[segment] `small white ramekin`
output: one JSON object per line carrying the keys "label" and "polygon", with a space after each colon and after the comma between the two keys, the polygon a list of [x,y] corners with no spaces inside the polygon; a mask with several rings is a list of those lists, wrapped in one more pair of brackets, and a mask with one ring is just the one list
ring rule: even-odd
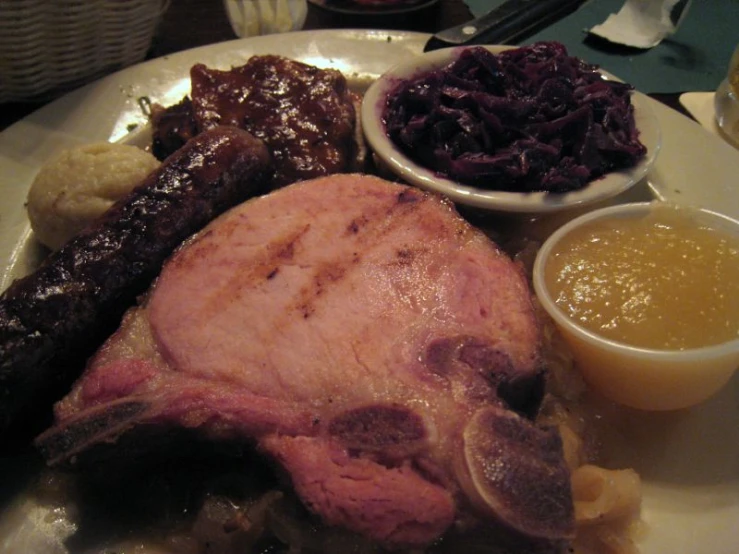
{"label": "small white ramekin", "polygon": [[623,204],[593,211],[574,219],[557,230],[545,241],[537,255],[533,271],[533,285],[540,303],[553,320],[571,349],[578,367],[584,378],[593,388],[604,396],[627,406],[648,410],[671,410],[685,408],[706,400],[726,384],[739,366],[739,338],[717,345],[677,351],[658,350],[636,347],[610,340],[578,325],[557,306],[548,289],[544,277],[544,272],[548,259],[563,237],[585,224],[604,219],[640,217],[655,209],[681,209],[693,220],[739,238],[739,222],[721,214],[698,208],[667,206],[660,202]]}

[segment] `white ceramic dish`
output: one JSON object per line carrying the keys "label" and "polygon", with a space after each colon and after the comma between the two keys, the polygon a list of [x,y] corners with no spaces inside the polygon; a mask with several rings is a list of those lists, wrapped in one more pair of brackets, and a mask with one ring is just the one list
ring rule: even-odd
{"label": "white ceramic dish", "polygon": [[[627,345],[607,338],[580,325],[557,305],[545,278],[545,268],[555,252],[563,252],[558,246],[566,237],[582,227],[597,221],[635,220],[658,210],[675,210],[674,205],[661,202],[642,202],[621,204],[591,211],[572,220],[555,231],[544,243],[538,251],[533,271],[533,286],[542,305],[552,318],[569,344],[585,378],[594,388],[615,401],[637,408],[649,410],[672,410],[692,406],[704,401],[726,384],[739,366],[739,339],[709,346],[684,350],[657,350]],[[739,221],[706,210],[683,207],[678,210],[685,219],[725,233],[739,240]],[[662,267],[663,272],[676,272],[677,267]]]}
{"label": "white ceramic dish", "polygon": [[[400,58],[419,55],[430,35],[413,33],[356,30],[344,31],[299,32],[292,35],[273,35],[218,44],[181,53],[132,67],[77,91],[49,105],[0,133],[0,262],[3,270],[1,288],[5,288],[13,277],[26,273],[38,263],[36,245],[29,237],[29,224],[23,207],[27,190],[40,164],[56,151],[70,146],[102,140],[144,143],[146,137],[128,129],[146,122],[137,101],[143,95],[165,104],[176,103],[189,88],[189,67],[199,61],[220,69],[243,62],[249,55],[261,53],[281,54],[324,67],[333,67],[346,73],[355,89],[362,90]],[[720,394],[699,407],[677,414],[649,416],[623,411],[604,454],[607,465],[614,467],[634,467],[644,478],[643,517],[649,529],[641,545],[642,554],[735,554],[739,538],[739,382],[736,376]],[[696,204],[739,219],[738,177],[739,152],[684,116],[646,97],[663,131],[663,148],[649,175],[625,194],[612,198],[613,203],[631,199],[661,199]],[[18,479],[11,471],[2,475],[0,485]]]}
{"label": "white ceramic dish", "polygon": [[[425,53],[421,56],[400,61],[380,77],[367,91],[362,104],[362,117],[364,134],[370,147],[389,169],[406,181],[424,189],[443,194],[458,203],[494,211],[526,213],[545,213],[580,207],[608,199],[628,189],[644,178],[656,159],[661,145],[660,128],[647,97],[637,92],[632,97],[635,110],[635,118],[641,141],[647,148],[647,154],[637,165],[629,169],[610,173],[579,190],[561,194],[541,192],[523,193],[489,190],[466,185],[452,179],[442,177],[434,171],[417,164],[397,148],[387,135],[382,117],[388,94],[394,90],[400,80],[406,80],[442,67],[458,57],[460,48],[448,48]],[[496,54],[510,47],[498,46],[486,46],[490,51]]]}

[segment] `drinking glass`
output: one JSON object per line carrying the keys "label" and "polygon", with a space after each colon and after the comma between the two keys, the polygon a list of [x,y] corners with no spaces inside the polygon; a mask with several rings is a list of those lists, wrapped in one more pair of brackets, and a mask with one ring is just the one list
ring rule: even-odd
{"label": "drinking glass", "polygon": [[233,30],[238,37],[243,38],[254,36],[295,31],[303,27],[307,14],[307,0],[223,0],[224,6]]}
{"label": "drinking glass", "polygon": [[739,146],[739,45],[737,45],[731,59],[726,77],[721,83],[716,91],[714,103],[717,123],[722,131],[735,145]]}

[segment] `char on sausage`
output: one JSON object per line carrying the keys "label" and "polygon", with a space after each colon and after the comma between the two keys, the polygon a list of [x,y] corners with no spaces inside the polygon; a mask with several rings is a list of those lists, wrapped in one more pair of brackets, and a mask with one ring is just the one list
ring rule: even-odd
{"label": "char on sausage", "polygon": [[26,438],[51,415],[51,402],[63,394],[82,370],[84,360],[120,321],[120,317],[158,273],[164,260],[180,243],[222,212],[263,190],[273,173],[271,157],[263,143],[245,131],[235,128],[217,127],[199,135],[171,156],[126,198],[115,205],[96,223],[49,257],[36,272],[13,283],[0,298],[0,428],[6,447],[10,439]]}

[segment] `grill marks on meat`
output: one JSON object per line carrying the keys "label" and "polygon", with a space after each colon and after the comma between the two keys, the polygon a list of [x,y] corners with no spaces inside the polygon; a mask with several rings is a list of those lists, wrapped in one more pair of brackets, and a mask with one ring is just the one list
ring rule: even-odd
{"label": "grill marks on meat", "polygon": [[[212,223],[169,260],[144,303],[128,313],[121,328],[92,359],[84,375],[56,409],[57,424],[37,441],[51,463],[83,458],[87,449],[143,428],[179,425],[215,438],[242,436],[285,470],[302,500],[329,525],[340,525],[391,546],[420,546],[436,540],[458,520],[492,521],[506,529],[506,534],[554,544],[573,534],[572,501],[558,433],[537,428],[526,415],[534,413],[541,396],[540,338],[527,285],[520,269],[440,198],[370,176],[341,175],[296,184],[236,207]],[[99,425],[108,409],[116,411],[110,427]]]}
{"label": "grill marks on meat", "polygon": [[157,157],[167,155],[194,134],[218,125],[229,125],[245,129],[266,142],[276,162],[275,187],[318,176],[346,172],[355,168],[357,152],[355,103],[359,100],[348,90],[346,79],[336,70],[318,68],[279,56],[266,55],[251,57],[245,65],[226,71],[210,69],[200,63],[191,68],[191,97],[168,109],[156,108],[153,113],[154,133],[154,152]]}
{"label": "grill marks on meat", "polygon": [[53,253],[35,273],[12,284],[0,299],[0,429],[5,430],[18,422],[35,407],[47,406],[65,392],[79,375],[92,346],[101,341],[120,323],[120,317],[158,273],[164,260],[181,242],[228,208],[264,189],[272,170],[269,154],[261,142],[242,130],[223,127],[203,133],[168,159],[125,199],[114,206],[94,225],[83,232],[60,251]]}

